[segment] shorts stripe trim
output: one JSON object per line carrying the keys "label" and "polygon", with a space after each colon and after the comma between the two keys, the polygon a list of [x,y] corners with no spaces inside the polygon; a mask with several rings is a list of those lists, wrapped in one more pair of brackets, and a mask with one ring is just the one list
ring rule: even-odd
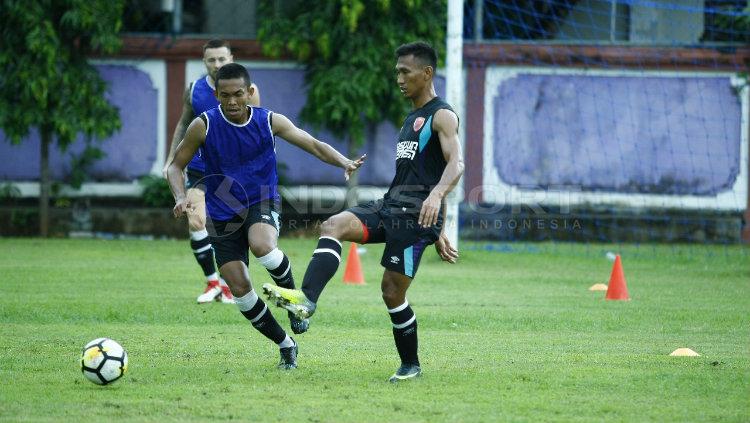
{"label": "shorts stripe trim", "polygon": [[279,220],[279,213],[275,211],[271,211],[271,214],[278,232],[280,232],[281,226]]}
{"label": "shorts stripe trim", "polygon": [[413,277],[413,246],[404,249],[404,274],[409,277]]}
{"label": "shorts stripe trim", "polygon": [[407,322],[400,324],[393,324],[393,327],[396,329],[402,329],[412,324],[416,319],[416,315],[413,315]]}
{"label": "shorts stripe trim", "polygon": [[313,255],[319,253],[329,253],[335,256],[336,258],[339,262],[340,264],[341,258],[339,254],[339,253],[332,249],[324,248],[320,248],[322,249],[315,249],[313,253]]}

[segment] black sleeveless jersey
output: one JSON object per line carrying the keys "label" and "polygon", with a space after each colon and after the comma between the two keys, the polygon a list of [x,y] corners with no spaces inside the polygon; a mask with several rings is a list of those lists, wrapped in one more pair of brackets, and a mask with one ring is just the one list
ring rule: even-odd
{"label": "black sleeveless jersey", "polygon": [[400,132],[396,152],[396,173],[387,193],[385,194],[384,199],[388,205],[399,208],[406,212],[418,214],[424,201],[432,190],[438,183],[447,164],[444,158],[438,135],[433,129],[433,121],[435,113],[441,109],[447,109],[453,112],[451,106],[439,97],[435,97],[420,108],[412,111],[406,118]]}

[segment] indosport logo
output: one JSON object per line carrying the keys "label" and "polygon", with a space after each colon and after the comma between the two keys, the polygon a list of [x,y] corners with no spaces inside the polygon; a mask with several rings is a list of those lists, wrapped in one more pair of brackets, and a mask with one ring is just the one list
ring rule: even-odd
{"label": "indosport logo", "polygon": [[211,236],[219,238],[228,236],[241,229],[243,224],[248,217],[249,197],[243,186],[235,179],[230,176],[217,174],[206,175],[199,180],[195,187],[205,193],[206,228]]}

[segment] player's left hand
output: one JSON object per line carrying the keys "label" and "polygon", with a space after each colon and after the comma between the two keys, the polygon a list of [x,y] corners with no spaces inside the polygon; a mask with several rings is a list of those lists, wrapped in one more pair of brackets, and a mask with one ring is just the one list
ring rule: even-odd
{"label": "player's left hand", "polygon": [[367,154],[363,154],[359,159],[355,160],[349,160],[345,167],[345,180],[349,180],[350,176],[363,164],[366,158]]}
{"label": "player's left hand", "polygon": [[453,247],[445,234],[441,233],[438,239],[435,243],[435,247],[438,254],[442,260],[451,263],[455,263],[459,256],[457,250]]}
{"label": "player's left hand", "polygon": [[425,228],[433,226],[437,223],[442,203],[438,195],[430,193],[423,203],[420,212],[418,220],[419,225]]}

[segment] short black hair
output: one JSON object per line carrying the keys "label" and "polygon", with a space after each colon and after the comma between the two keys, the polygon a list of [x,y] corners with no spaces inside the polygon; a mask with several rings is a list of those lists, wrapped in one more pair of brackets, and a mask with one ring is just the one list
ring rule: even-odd
{"label": "short black hair", "polygon": [[210,48],[218,48],[225,47],[229,50],[231,55],[231,48],[229,42],[225,40],[219,39],[212,39],[210,40],[204,44],[203,49],[204,54],[206,50]]}
{"label": "short black hair", "polygon": [[435,72],[437,69],[437,54],[434,48],[429,43],[422,41],[416,41],[399,46],[395,52],[397,58],[404,56],[413,55],[423,63],[432,67]]}
{"label": "short black hair", "polygon": [[245,82],[247,87],[251,85],[251,81],[249,73],[245,66],[235,63],[228,63],[228,64],[221,66],[218,71],[216,77],[215,85],[218,90],[220,80],[242,78]]}

